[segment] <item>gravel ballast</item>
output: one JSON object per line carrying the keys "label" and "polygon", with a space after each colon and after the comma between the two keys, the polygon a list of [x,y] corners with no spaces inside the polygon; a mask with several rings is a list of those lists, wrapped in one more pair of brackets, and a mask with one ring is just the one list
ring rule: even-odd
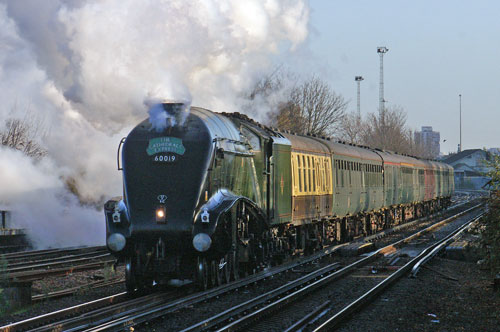
{"label": "gravel ballast", "polygon": [[[452,260],[436,257],[428,265],[429,269],[423,268],[416,278],[404,278],[353,319],[340,328],[340,331],[461,331],[500,331],[500,292],[493,292],[492,277],[488,271],[480,270],[476,263]],[[447,276],[457,279],[457,281],[447,278]]]}

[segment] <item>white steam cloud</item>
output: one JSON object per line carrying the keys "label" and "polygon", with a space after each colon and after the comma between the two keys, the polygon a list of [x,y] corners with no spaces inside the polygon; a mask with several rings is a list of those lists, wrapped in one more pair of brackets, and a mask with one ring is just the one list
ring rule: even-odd
{"label": "white steam cloud", "polygon": [[[35,0],[13,1],[0,0],[0,130],[7,118],[23,118],[27,110],[45,123],[49,133],[39,140],[48,151],[48,157],[37,164],[21,153],[0,148],[0,205],[6,205],[13,210],[13,219],[18,226],[27,228],[39,247],[104,243],[104,217],[101,211],[82,207],[66,188],[67,179],[72,178],[81,198],[91,202],[98,202],[121,193],[121,174],[116,171],[116,149],[120,138],[126,135],[134,125],[146,117],[153,100],[190,100],[193,104],[219,111],[240,111],[245,102],[243,92],[248,91],[263,74],[268,73],[274,61],[283,62],[307,39],[309,10],[304,0],[193,1],[173,0],[166,1],[104,0],[75,1],[65,0]],[[256,108],[252,115],[264,120],[266,109]]]}

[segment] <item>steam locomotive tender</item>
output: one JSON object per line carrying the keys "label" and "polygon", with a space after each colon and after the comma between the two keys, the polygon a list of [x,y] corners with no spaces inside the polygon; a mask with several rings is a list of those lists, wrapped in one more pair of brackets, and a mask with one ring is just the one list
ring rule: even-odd
{"label": "steam locomotive tender", "polygon": [[[299,251],[310,252],[325,245],[342,242],[378,231],[433,212],[448,206],[454,189],[453,168],[443,163],[419,159],[390,152],[336,142],[324,138],[297,135],[265,127],[238,113],[226,114],[193,107],[185,122],[158,132],[146,120],[136,126],[123,141],[118,150],[123,166],[123,196],[109,200],[105,205],[107,247],[118,258],[126,263],[127,290],[132,291],[173,279],[193,280],[202,288],[218,285],[255,271],[267,265],[280,262],[289,255]],[[176,104],[164,103],[165,112],[175,112]]]}

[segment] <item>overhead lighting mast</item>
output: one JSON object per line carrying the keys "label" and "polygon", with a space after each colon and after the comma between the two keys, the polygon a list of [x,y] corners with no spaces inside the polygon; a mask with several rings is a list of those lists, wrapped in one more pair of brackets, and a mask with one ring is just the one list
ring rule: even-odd
{"label": "overhead lighting mast", "polygon": [[383,69],[383,55],[389,51],[389,49],[383,46],[381,47],[377,47],[377,52],[380,56],[380,74],[379,95],[379,115],[381,116],[383,115],[385,111],[385,107],[384,102],[385,104],[384,95],[384,90]]}
{"label": "overhead lighting mast", "polygon": [[355,76],[355,80],[357,83],[357,109],[358,117],[362,116],[361,115],[360,108],[360,83],[365,79],[361,76]]}
{"label": "overhead lighting mast", "polygon": [[461,117],[462,109],[461,104],[462,106],[461,99],[462,95],[460,93],[459,96],[459,108],[460,126],[460,137],[459,152],[463,151],[462,150],[462,122]]}

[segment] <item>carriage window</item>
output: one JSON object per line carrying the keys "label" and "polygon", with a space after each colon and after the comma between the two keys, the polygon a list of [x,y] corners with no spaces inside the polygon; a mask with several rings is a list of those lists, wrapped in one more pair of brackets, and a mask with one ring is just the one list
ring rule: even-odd
{"label": "carriage window", "polygon": [[320,158],[319,164],[321,175],[320,174],[321,180],[320,182],[321,186],[320,188],[323,193],[324,193],[325,189],[326,175],[324,162],[324,158],[322,158],[321,160]]}
{"label": "carriage window", "polygon": [[313,186],[312,191],[315,192],[316,192],[316,166],[315,159],[316,158],[312,157],[312,166]]}
{"label": "carriage window", "polygon": [[320,179],[319,183],[320,185],[320,189],[324,194],[325,190],[325,185],[326,177],[324,165],[324,161],[323,163],[324,158],[322,158],[318,160],[318,165],[320,173],[319,175]]}
{"label": "carriage window", "polygon": [[332,172],[331,165],[331,159],[327,159],[326,163],[327,173],[327,183],[326,188],[328,192],[331,190],[332,186],[332,180],[331,176]]}
{"label": "carriage window", "polygon": [[303,185],[302,168],[301,159],[299,155],[297,155],[298,172],[299,184],[299,192],[302,192],[303,190]]}
{"label": "carriage window", "polygon": [[308,190],[308,185],[307,172],[306,167],[307,169],[306,163],[306,159],[304,155],[302,157],[303,169],[304,187],[304,192],[307,192]]}
{"label": "carriage window", "polygon": [[327,162],[328,162],[326,158],[324,160],[324,172],[325,176],[324,181],[325,191],[329,190],[328,189],[327,187],[328,185],[328,173]]}
{"label": "carriage window", "polygon": [[310,157],[308,156],[306,157],[307,165],[307,174],[306,172],[307,183],[306,192],[310,192],[312,187],[311,178],[311,166]]}
{"label": "carriage window", "polygon": [[[338,166],[335,172],[336,180],[336,185],[339,186],[339,171]],[[335,161],[336,165],[338,165],[338,160]]]}
{"label": "carriage window", "polygon": [[[349,171],[348,173],[349,177],[349,186],[352,186],[352,174],[350,173],[353,173]],[[350,166],[349,168],[352,169],[352,162],[349,162]]]}
{"label": "carriage window", "polygon": [[312,174],[312,170],[311,157],[309,156],[307,157],[308,175],[308,192],[311,192],[313,187]]}

